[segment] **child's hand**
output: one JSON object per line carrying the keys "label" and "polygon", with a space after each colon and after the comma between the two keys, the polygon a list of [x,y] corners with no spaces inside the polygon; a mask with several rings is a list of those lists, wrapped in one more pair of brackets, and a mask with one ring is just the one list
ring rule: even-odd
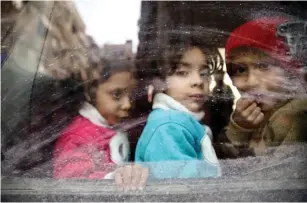
{"label": "child's hand", "polygon": [[250,129],[254,129],[260,127],[260,126],[264,119],[264,115],[261,111],[261,109],[257,106],[256,102],[252,99],[240,98],[236,104],[236,108],[233,114],[233,121],[238,125],[243,128]]}
{"label": "child's hand", "polygon": [[118,188],[118,189],[127,191],[130,190],[134,191],[137,190],[143,190],[146,185],[149,173],[149,172],[148,168],[143,168],[136,164],[134,165],[127,165],[120,168],[116,170],[115,175],[115,182]]}

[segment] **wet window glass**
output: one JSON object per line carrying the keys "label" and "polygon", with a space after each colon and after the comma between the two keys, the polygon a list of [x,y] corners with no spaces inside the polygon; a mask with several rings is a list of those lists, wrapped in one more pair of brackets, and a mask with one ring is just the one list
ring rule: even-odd
{"label": "wet window glass", "polygon": [[1,1],[1,155],[2,201],[90,201],[115,200],[228,201],[232,200],[257,201],[306,201],[307,191],[305,170],[307,142],[307,8],[303,2],[283,2],[137,1]]}

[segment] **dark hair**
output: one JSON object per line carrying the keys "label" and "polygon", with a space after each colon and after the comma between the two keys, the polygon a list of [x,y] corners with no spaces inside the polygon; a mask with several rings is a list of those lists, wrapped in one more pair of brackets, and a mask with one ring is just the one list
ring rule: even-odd
{"label": "dark hair", "polygon": [[86,98],[87,101],[94,105],[96,104],[96,92],[99,85],[100,84],[106,81],[113,75],[116,73],[127,71],[133,74],[134,75],[135,68],[134,63],[132,60],[108,60],[103,58],[97,63],[91,63],[89,68],[85,71],[86,78],[83,78],[84,82],[84,86]]}
{"label": "dark hair", "polygon": [[201,37],[188,35],[186,36],[175,36],[168,40],[165,46],[161,48],[160,52],[160,56],[161,60],[159,60],[158,65],[158,69],[160,73],[160,77],[164,79],[168,76],[174,74],[178,66],[177,66],[184,53],[190,49],[194,47],[198,47],[202,51],[206,57],[207,64],[210,69],[211,74],[218,70],[223,69],[223,61],[222,57],[217,48],[209,45],[204,42]]}
{"label": "dark hair", "polygon": [[78,81],[76,75],[72,74],[72,76],[64,79],[58,79],[51,77],[37,77],[34,83],[34,86],[32,90],[30,108],[30,125],[28,125],[30,131],[35,132],[43,126],[53,126],[53,130],[57,125],[59,130],[64,126],[69,123],[74,116],[78,115],[78,111],[83,104],[85,100],[83,85],[79,83],[79,79]]}

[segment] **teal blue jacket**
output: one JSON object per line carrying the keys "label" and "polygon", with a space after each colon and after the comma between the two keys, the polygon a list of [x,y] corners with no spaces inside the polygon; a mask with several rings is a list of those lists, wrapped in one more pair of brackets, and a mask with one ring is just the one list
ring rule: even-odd
{"label": "teal blue jacket", "polygon": [[[136,150],[135,159],[136,162],[143,162],[142,164],[147,166],[150,170],[152,178],[160,179],[163,178],[189,178],[212,177],[220,176],[220,167],[213,148],[211,142],[210,138],[206,132],[206,128],[192,115],[186,112],[175,109],[171,109],[168,105],[162,105],[162,108],[157,108],[152,111],[149,116],[145,127],[138,142]],[[175,102],[165,96],[162,97],[165,98],[169,101]]]}

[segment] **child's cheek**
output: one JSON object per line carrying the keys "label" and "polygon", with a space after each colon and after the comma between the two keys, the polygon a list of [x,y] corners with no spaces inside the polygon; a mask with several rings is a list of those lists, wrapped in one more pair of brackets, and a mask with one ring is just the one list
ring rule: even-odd
{"label": "child's cheek", "polygon": [[243,92],[248,88],[247,86],[246,79],[242,78],[238,78],[240,77],[236,78],[233,79],[234,85],[239,91],[243,91]]}
{"label": "child's cheek", "polygon": [[209,81],[205,81],[204,84],[204,94],[207,95],[208,95],[210,91],[209,86],[210,86],[210,82]]}
{"label": "child's cheek", "polygon": [[107,119],[109,125],[114,125],[118,123],[119,122],[117,117],[113,115],[111,117],[110,115]]}
{"label": "child's cheek", "polygon": [[286,82],[286,78],[284,78],[280,75],[275,74],[271,73],[266,74],[268,75],[263,75],[261,78],[261,83],[267,91],[276,93],[279,92],[286,92],[287,87]]}

